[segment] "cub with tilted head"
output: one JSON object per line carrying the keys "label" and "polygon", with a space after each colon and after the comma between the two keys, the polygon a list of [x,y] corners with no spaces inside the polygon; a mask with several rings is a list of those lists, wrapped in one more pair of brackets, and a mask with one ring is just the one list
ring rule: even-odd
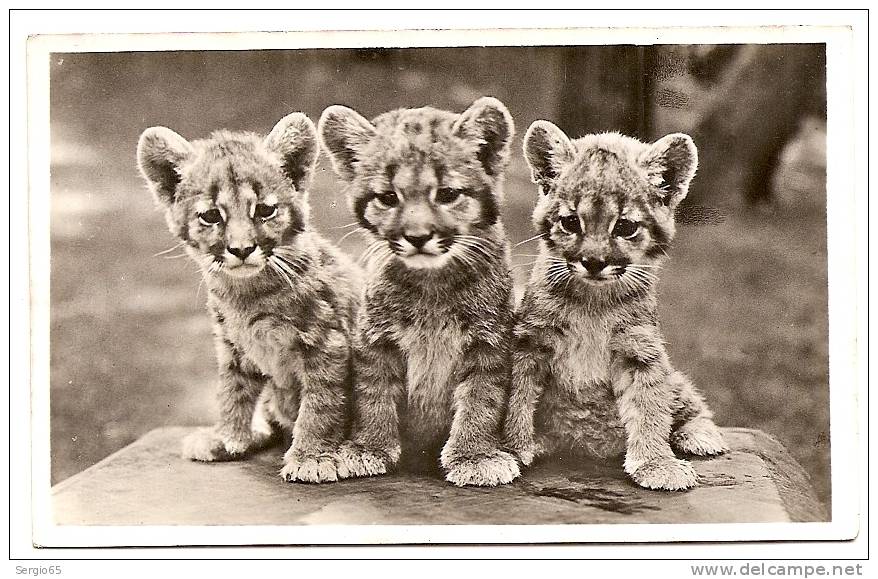
{"label": "cub with tilted head", "polygon": [[207,305],[211,314],[220,375],[220,421],[214,428],[198,430],[183,441],[183,455],[196,461],[235,460],[268,443],[277,427],[292,433],[292,444],[283,459],[281,477],[291,481],[320,482],[338,480],[335,454],[346,433],[352,377],[351,340],[359,303],[361,273],[356,265],[314,231],[310,224],[307,188],[320,150],[315,126],[304,114],[293,113],[280,120],[266,138],[251,133],[215,132],[207,139],[190,142],[164,126],[149,128],[141,135],[137,151],[139,166],[181,247],[200,267],[207,290]]}
{"label": "cub with tilted head", "polygon": [[351,439],[340,452],[350,476],[367,476],[385,473],[400,461],[414,467],[427,458],[435,466],[437,454],[447,480],[457,485],[495,485],[512,481],[520,472],[514,456],[497,448],[510,379],[510,345],[513,301],[507,237],[499,217],[503,176],[514,131],[512,119],[502,102],[485,96],[460,115],[432,108],[400,109],[380,115],[370,122],[348,107],[327,107],[319,122],[319,134],[337,173],[346,183],[346,192],[359,225],[372,240],[364,255],[367,262],[366,290],[355,339],[355,416]]}
{"label": "cub with tilted head", "polygon": [[540,192],[532,218],[541,247],[516,318],[512,389],[505,424],[505,444],[528,465],[535,455],[565,453],[601,459],[625,454],[624,469],[641,487],[679,491],[696,485],[696,473],[689,462],[676,457],[674,450],[691,455],[715,455],[727,449],[701,394],[683,374],[675,370],[668,359],[657,316],[656,278],[675,232],[674,212],[686,195],[697,166],[697,151],[690,137],[673,133],[650,145],[616,133],[589,135],[572,141],[554,124],[539,120],[531,125],[524,139],[524,153]]}

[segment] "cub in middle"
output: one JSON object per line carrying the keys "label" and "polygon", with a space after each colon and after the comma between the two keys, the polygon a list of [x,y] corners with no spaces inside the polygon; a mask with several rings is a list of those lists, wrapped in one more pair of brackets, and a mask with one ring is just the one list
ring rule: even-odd
{"label": "cub in middle", "polygon": [[374,238],[366,253],[369,258],[365,295],[355,338],[354,353],[357,378],[352,439],[341,451],[340,476],[368,476],[385,473],[402,458],[407,462],[427,457],[433,466],[438,453],[447,480],[455,484],[491,486],[512,481],[520,473],[515,457],[499,448],[499,432],[510,385],[510,348],[513,301],[508,239],[499,217],[503,176],[514,131],[512,118],[502,102],[485,96],[460,115],[432,108],[401,109],[382,114],[371,122],[347,107],[331,106],[322,113],[318,131],[338,175],[347,183],[346,192],[359,225]]}

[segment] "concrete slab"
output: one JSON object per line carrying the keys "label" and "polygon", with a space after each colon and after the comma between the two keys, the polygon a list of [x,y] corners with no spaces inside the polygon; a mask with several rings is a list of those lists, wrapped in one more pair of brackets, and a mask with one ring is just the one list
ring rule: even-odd
{"label": "concrete slab", "polygon": [[724,429],[732,452],[713,459],[693,459],[701,486],[686,492],[650,491],[637,487],[625,477],[618,463],[548,461],[533,466],[512,484],[496,488],[455,488],[436,474],[404,473],[318,485],[286,483],[278,476],[283,447],[269,448],[243,461],[206,464],[184,460],[179,456],[180,441],[191,428],[174,427],[155,430],[97,464],[53,487],[54,522],[60,525],[148,525],[475,524],[717,523],[819,521],[827,519],[802,469],[778,442],[759,431],[736,428]]}

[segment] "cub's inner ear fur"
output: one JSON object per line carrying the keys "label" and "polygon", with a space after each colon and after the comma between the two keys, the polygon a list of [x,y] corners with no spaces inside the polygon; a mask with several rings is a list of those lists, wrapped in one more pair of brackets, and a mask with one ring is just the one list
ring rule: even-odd
{"label": "cub's inner ear fur", "polygon": [[687,195],[689,185],[696,171],[698,163],[697,150],[692,140],[687,134],[675,133],[666,136],[658,140],[642,155],[641,164],[645,167],[651,183],[661,189],[662,193],[659,200],[662,204],[674,209]]}
{"label": "cub's inner ear fur", "polygon": [[137,149],[137,158],[140,171],[147,181],[157,201],[165,205],[172,205],[180,177],[180,165],[189,156],[193,149],[189,142],[177,133],[165,127],[158,127],[147,128],[140,136]]}
{"label": "cub's inner ear fur", "polygon": [[371,123],[354,110],[340,105],[333,105],[324,110],[318,122],[318,133],[325,149],[329,152],[333,167],[337,174],[343,178],[350,180],[355,176],[354,166],[358,160],[360,151],[376,134],[376,129]]}
{"label": "cub's inner ear fur", "polygon": [[270,150],[279,154],[281,158],[281,164],[283,172],[292,183],[297,191],[301,191],[307,186],[314,169],[319,153],[319,147],[317,133],[313,123],[308,117],[301,113],[291,113],[279,121],[265,139],[264,144]]}
{"label": "cub's inner ear fur", "polygon": [[452,133],[460,138],[479,143],[478,158],[486,173],[492,177],[500,173],[507,163],[510,156],[510,145],[514,132],[514,122],[506,107],[498,100],[492,97],[482,97],[474,102],[467,110],[462,113],[453,126]]}
{"label": "cub's inner ear fur", "polygon": [[563,166],[573,160],[575,153],[575,149],[566,134],[550,121],[539,120],[532,123],[525,135],[523,144],[524,154],[528,164],[531,169],[533,182],[540,185],[542,192],[546,193],[560,173]]}

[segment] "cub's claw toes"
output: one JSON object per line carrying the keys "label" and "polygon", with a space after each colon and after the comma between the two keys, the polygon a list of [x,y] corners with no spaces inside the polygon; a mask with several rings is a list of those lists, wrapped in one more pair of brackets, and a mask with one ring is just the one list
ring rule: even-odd
{"label": "cub's claw toes", "polygon": [[649,461],[638,467],[631,476],[636,483],[644,488],[660,490],[683,490],[691,488],[697,485],[697,475],[691,464],[687,461],[675,458],[661,458]]}
{"label": "cub's claw toes", "polygon": [[699,456],[711,456],[721,454],[728,451],[729,449],[719,428],[711,421],[707,419],[697,419],[685,424],[672,434],[670,442],[673,447],[683,453]]}
{"label": "cub's claw toes", "polygon": [[450,463],[446,476],[446,480],[458,486],[495,486],[509,483],[520,475],[518,463],[513,455],[504,451],[496,451],[490,454],[477,457],[459,459]]}
{"label": "cub's claw toes", "polygon": [[526,448],[519,450],[515,453],[522,465],[526,466],[530,465],[533,461],[535,456],[535,447],[531,446]]}
{"label": "cub's claw toes", "polygon": [[228,439],[224,441],[224,450],[231,456],[243,455],[251,448],[251,440],[247,439]]}
{"label": "cub's claw toes", "polygon": [[184,458],[196,461],[209,462],[224,460],[228,460],[230,458],[226,450],[223,440],[213,429],[207,428],[200,429],[188,435],[183,439],[182,444],[181,453]]}
{"label": "cub's claw toes", "polygon": [[337,455],[337,461],[339,465],[338,473],[340,478],[365,477],[386,474],[394,462],[391,458],[394,453],[365,449],[357,445],[348,443],[342,446]]}
{"label": "cub's claw toes", "polygon": [[289,482],[304,482],[313,483],[334,482],[338,480],[338,471],[334,457],[327,455],[319,455],[317,456],[302,456],[285,458],[285,463],[280,472],[280,476],[285,480]]}

